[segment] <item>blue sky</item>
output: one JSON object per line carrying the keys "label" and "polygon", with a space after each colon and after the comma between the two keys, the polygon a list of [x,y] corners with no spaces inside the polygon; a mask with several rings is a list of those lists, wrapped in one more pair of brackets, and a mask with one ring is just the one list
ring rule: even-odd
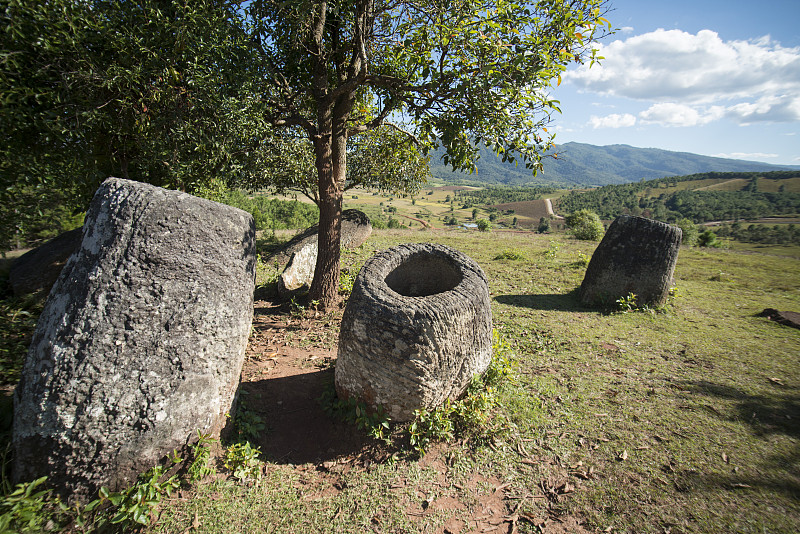
{"label": "blue sky", "polygon": [[554,115],[550,130],[556,132],[556,144],[572,141],[601,145],[622,144],[790,165],[800,165],[800,0],[769,0],[753,1],[731,0],[609,0],[610,10],[606,16],[617,31],[600,42],[602,65],[571,67],[550,97],[560,100],[563,113]]}

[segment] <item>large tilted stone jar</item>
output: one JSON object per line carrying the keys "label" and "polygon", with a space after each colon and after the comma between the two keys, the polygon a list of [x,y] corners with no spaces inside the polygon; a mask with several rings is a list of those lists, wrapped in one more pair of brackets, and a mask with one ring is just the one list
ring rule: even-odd
{"label": "large tilted stone jar", "polygon": [[367,261],[357,277],[342,319],[336,368],[336,390],[340,398],[358,398],[374,410],[381,406],[394,421],[406,421],[414,418],[414,409],[433,408],[462,394],[475,374],[482,374],[490,364],[492,349],[492,319],[487,279],[481,268],[469,257],[447,246],[431,244],[405,244],[377,254]]}
{"label": "large tilted stone jar", "polygon": [[238,384],[252,320],[255,267],[255,231],[252,216],[240,210],[186,194],[126,180],[110,178],[99,187],[88,211],[79,248],[67,262],[51,292],[40,317],[16,392],[13,438],[15,480],[26,481],[48,475],[48,484],[68,500],[92,500],[102,485],[114,490],[129,486],[139,474],[155,466],[164,456],[197,437],[198,431],[216,435],[227,420]]}
{"label": "large tilted stone jar", "polygon": [[610,226],[594,253],[588,266],[580,290],[581,301],[587,305],[607,304],[632,293],[636,295],[638,305],[659,306],[668,298],[683,233],[680,228],[661,222],[637,216],[620,215]]}

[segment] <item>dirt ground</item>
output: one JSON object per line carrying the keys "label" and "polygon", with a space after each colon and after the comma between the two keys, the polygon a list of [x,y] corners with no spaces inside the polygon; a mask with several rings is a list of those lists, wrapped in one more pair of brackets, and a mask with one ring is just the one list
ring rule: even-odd
{"label": "dirt ground", "polygon": [[[292,466],[301,474],[305,483],[324,492],[341,491],[340,477],[354,470],[367,470],[372,463],[385,461],[392,453],[382,442],[369,438],[354,426],[336,419],[325,412],[319,399],[324,390],[333,387],[336,346],[342,309],[321,315],[308,312],[303,317],[288,305],[264,300],[256,302],[252,333],[243,370],[241,388],[247,408],[260,416],[268,426],[257,443],[267,461]],[[535,517],[520,516],[509,497],[507,485],[495,478],[474,473],[466,486],[474,490],[479,486],[495,488],[493,492],[481,496],[468,512],[469,521],[452,519],[437,529],[436,533],[514,533],[519,531],[518,523],[524,521],[548,534],[588,532],[574,518],[553,516]],[[419,460],[424,466],[434,468],[439,474],[442,493],[424,507],[419,502],[409,503],[407,514],[424,525],[426,514],[436,511],[465,510],[465,504],[458,499],[458,488],[453,487],[447,476],[446,445],[438,445]]]}

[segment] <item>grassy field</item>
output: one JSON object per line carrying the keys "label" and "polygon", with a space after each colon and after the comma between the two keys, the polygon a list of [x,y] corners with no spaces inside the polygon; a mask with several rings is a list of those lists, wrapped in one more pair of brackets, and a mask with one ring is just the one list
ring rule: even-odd
{"label": "grassy field", "polygon": [[[677,295],[665,310],[607,313],[581,307],[575,296],[585,268],[580,255],[591,255],[594,245],[562,236],[454,231],[376,231],[362,250],[345,256],[346,262],[358,264],[375,251],[403,242],[428,241],[450,245],[472,256],[489,275],[495,327],[514,349],[518,381],[501,393],[506,412],[515,425],[511,432],[491,445],[473,448],[455,442],[436,447],[421,459],[408,458],[366,464],[341,460],[348,468],[268,462],[260,484],[245,488],[226,479],[199,485],[161,507],[160,523],[150,528],[151,532],[668,532],[797,532],[800,527],[800,332],[756,316],[766,307],[800,311],[800,257],[790,252],[682,249],[676,272]],[[319,319],[319,329],[335,328],[336,313]],[[508,249],[525,256],[520,260],[493,259]]]}
{"label": "grassy field", "polygon": [[[485,445],[456,441],[433,446],[422,458],[403,453],[407,448],[397,430],[393,446],[364,437],[362,431],[344,422],[322,422],[336,427],[348,440],[327,457],[293,462],[265,453],[259,482],[240,483],[218,462],[218,475],[190,484],[160,503],[146,532],[464,532],[795,533],[800,528],[800,331],[757,316],[765,308],[800,311],[800,248],[735,244],[735,249],[681,249],[675,276],[677,294],[663,310],[602,312],[580,306],[576,294],[595,243],[577,241],[565,235],[457,230],[377,230],[363,247],[343,255],[344,268],[352,273],[374,252],[404,242],[439,242],[465,252],[480,264],[489,278],[494,326],[512,348],[516,380],[498,393],[502,411],[512,423],[508,432]],[[273,309],[265,327],[265,311],[257,308],[248,360],[273,365],[274,351],[302,353],[298,371],[330,381],[341,309],[316,315],[287,305]],[[265,423],[252,440],[266,451],[292,429],[270,419],[271,411],[255,403],[250,407]],[[297,438],[296,450],[321,438],[312,432]],[[280,381],[263,379],[256,383],[267,395]],[[11,331],[4,331],[4,347],[20,344]],[[432,207],[445,190],[429,195]],[[425,206],[402,199],[410,210]],[[323,394],[311,387],[310,400]]]}

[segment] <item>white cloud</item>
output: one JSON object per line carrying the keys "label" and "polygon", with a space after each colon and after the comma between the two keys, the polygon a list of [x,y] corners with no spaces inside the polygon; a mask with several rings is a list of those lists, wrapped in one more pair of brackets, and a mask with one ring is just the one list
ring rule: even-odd
{"label": "white cloud", "polygon": [[746,153],[736,152],[734,153],[721,153],[711,155],[714,157],[726,158],[739,159],[749,160],[760,159],[770,159],[779,157],[779,154],[765,153]]}
{"label": "white cloud", "polygon": [[639,114],[639,118],[643,124],[658,124],[663,126],[680,127],[688,127],[706,124],[722,117],[725,112],[723,108],[718,106],[713,106],[706,109],[700,109],[683,104],[671,103],[657,103]]}
{"label": "white cloud", "polygon": [[626,113],[627,114],[613,114],[602,117],[591,115],[589,123],[594,129],[603,128],[616,128],[629,127],[635,125],[636,121],[636,117],[634,115]]}
{"label": "white cloud", "polygon": [[800,47],[790,48],[783,47],[766,36],[754,41],[723,41],[715,31],[701,30],[696,35],[679,30],[660,30],[619,40],[601,47],[600,54],[605,57],[599,66],[584,65],[565,74],[565,80],[575,84],[579,89],[611,96],[624,97],[672,105],[671,112],[681,112],[671,118],[664,113],[670,108],[652,107],[640,115],[641,120],[676,125],[699,124],[724,117],[743,123],[763,121],[780,122],[800,121]]}

